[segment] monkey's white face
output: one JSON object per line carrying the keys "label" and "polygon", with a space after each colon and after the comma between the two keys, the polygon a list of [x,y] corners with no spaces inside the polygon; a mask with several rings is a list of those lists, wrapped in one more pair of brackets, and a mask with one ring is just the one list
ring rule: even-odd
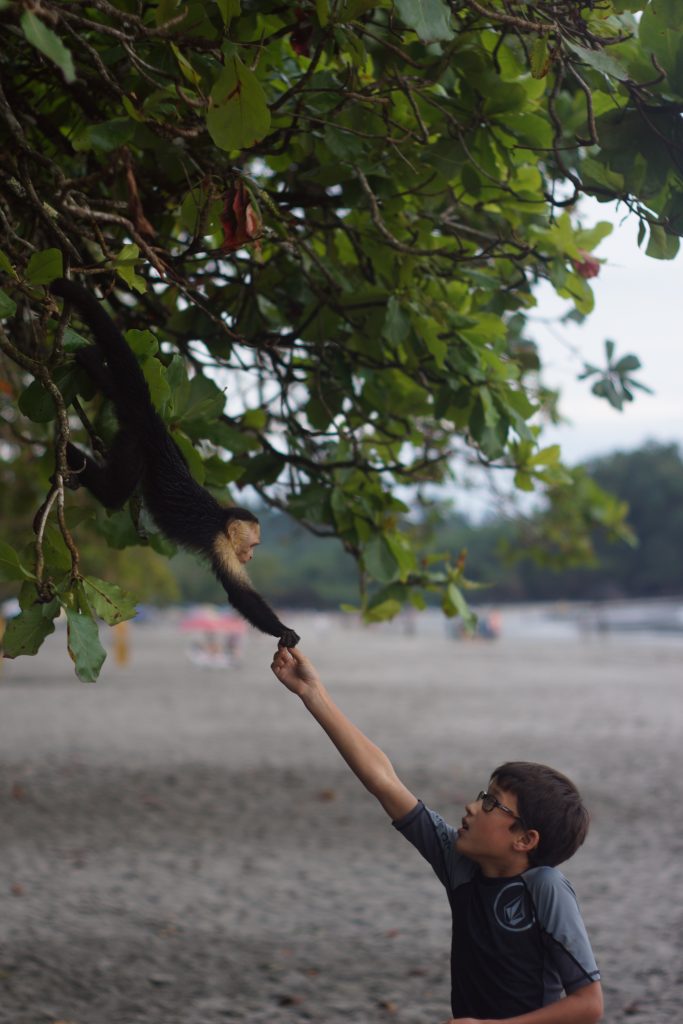
{"label": "monkey's white face", "polygon": [[260,543],[260,525],[253,523],[245,523],[244,545],[240,556],[240,560],[244,565],[254,557],[255,549]]}
{"label": "monkey's white face", "polygon": [[260,543],[260,524],[239,520],[233,520],[228,527],[228,535],[238,560],[242,564],[249,562],[253,557],[256,546]]}

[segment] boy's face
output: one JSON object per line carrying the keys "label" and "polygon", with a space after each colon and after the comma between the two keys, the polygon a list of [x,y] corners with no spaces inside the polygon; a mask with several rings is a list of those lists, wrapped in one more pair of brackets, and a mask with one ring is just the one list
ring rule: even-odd
{"label": "boy's face", "polygon": [[474,800],[465,805],[466,812],[456,840],[456,849],[480,866],[485,875],[504,875],[517,873],[528,866],[528,855],[523,838],[526,834],[517,817],[518,813],[517,799],[514,794],[499,788],[493,780],[486,791],[506,807],[507,811],[497,806],[489,811],[483,811],[482,800]]}

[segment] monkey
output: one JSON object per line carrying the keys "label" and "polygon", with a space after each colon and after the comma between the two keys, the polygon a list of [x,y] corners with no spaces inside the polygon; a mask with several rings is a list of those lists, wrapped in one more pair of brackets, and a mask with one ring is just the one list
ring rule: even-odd
{"label": "monkey", "polygon": [[120,508],[139,484],[144,502],[159,530],[172,542],[206,557],[231,603],[254,628],[279,639],[279,646],[295,647],[300,638],[296,632],[284,625],[252,585],[245,568],[260,541],[260,523],[249,509],[222,505],[193,478],[185,458],[154,407],[145,377],[129,345],[99,301],[87,290],[69,279],[61,278],[51,282],[50,290],[78,308],[97,345],[79,351],[77,358],[105,394],[113,403],[119,426],[103,466],[70,442],[66,447],[71,486],[83,485],[108,509]]}

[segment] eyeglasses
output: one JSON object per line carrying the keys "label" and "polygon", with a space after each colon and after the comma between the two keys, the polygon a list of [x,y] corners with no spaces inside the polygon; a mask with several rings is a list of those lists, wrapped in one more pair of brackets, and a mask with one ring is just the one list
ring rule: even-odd
{"label": "eyeglasses", "polygon": [[512,817],[521,824],[525,830],[527,827],[522,818],[511,809],[502,803],[494,796],[486,791],[480,791],[476,799],[481,802],[483,812],[490,813],[497,808]]}

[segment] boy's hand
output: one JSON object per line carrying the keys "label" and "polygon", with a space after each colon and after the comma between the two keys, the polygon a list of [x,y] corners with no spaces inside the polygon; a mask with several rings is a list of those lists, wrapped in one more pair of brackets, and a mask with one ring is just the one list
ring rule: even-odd
{"label": "boy's hand", "polygon": [[301,697],[312,692],[322,684],[315,668],[310,660],[300,652],[298,648],[290,649],[282,647],[276,650],[271,665],[271,669],[280,682],[284,684],[289,690]]}

